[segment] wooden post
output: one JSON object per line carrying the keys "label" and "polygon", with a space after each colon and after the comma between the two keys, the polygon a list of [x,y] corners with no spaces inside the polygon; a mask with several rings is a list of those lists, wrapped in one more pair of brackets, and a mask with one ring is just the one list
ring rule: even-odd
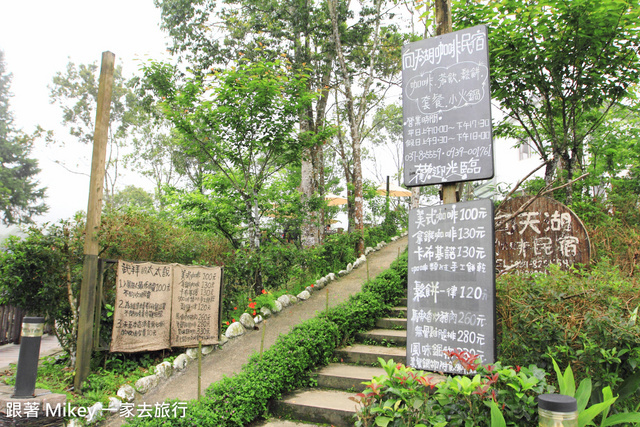
{"label": "wooden post", "polygon": [[370,275],[369,264],[369,260],[367,257],[366,264],[367,278],[367,282],[371,281],[370,280]]}
{"label": "wooden post", "polygon": [[197,394],[197,400],[199,401],[201,397],[201,384],[202,362],[202,341],[203,340],[199,339],[198,344],[198,373]]}
{"label": "wooden post", "polygon": [[[435,7],[436,29],[436,35],[443,35],[452,32],[451,0],[435,0]],[[456,194],[456,183],[452,184],[442,184],[442,199],[444,204],[455,203],[459,201]]]}
{"label": "wooden post", "polygon": [[385,220],[388,218],[390,206],[390,176],[386,176],[386,188],[385,209]]}
{"label": "wooden post", "polygon": [[266,330],[266,325],[267,321],[265,320],[263,320],[262,331],[260,349],[260,359],[262,360],[263,351],[264,347],[264,343]]}
{"label": "wooden post", "polygon": [[102,300],[104,276],[104,272],[105,266],[104,260],[98,258],[98,264],[97,268],[98,272],[97,285],[97,289],[95,293],[94,323],[93,342],[93,350],[100,350],[100,324],[101,316]]}
{"label": "wooden post", "polygon": [[107,144],[115,59],[115,54],[108,52],[103,52],[98,94],[90,183],[85,234],[83,276],[81,288],[77,345],[76,374],[74,380],[74,388],[76,393],[80,393],[82,384],[89,374],[92,348],[93,344],[93,327],[99,247],[97,237],[100,224],[105,171],[106,148]]}

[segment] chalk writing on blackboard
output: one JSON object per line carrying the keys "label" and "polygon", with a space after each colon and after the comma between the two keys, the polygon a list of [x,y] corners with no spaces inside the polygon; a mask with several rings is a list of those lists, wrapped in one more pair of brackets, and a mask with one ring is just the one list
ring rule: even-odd
{"label": "chalk writing on blackboard", "polygon": [[408,315],[407,348],[407,364],[418,369],[456,373],[463,373],[462,366],[453,364],[445,352],[455,350],[479,355],[484,362],[493,362],[495,357],[495,278],[493,248],[494,237],[493,220],[493,206],[490,199],[416,209],[410,211],[409,234]]}
{"label": "chalk writing on blackboard", "polygon": [[405,45],[403,49],[403,124],[405,179],[406,186],[415,186],[492,178],[493,174],[493,161],[488,56],[486,26],[479,26]]}

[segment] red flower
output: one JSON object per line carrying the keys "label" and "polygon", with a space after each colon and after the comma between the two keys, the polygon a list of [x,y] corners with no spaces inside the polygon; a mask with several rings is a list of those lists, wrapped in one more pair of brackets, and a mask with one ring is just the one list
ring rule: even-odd
{"label": "red flower", "polygon": [[234,310],[237,310],[237,307],[234,307]]}
{"label": "red flower", "polygon": [[231,323],[228,321],[226,321],[226,325],[229,325]]}
{"label": "red flower", "polygon": [[249,299],[250,303],[252,300],[250,297]]}
{"label": "red flower", "polygon": [[516,373],[519,373],[521,369],[521,367],[517,365],[516,366],[516,370],[515,368]]}
{"label": "red flower", "polygon": [[254,309],[253,313],[254,317],[256,315],[256,311]]}
{"label": "red flower", "polygon": [[267,293],[266,290],[262,289],[261,293],[262,291],[262,294],[266,294]]}
{"label": "red flower", "polygon": [[235,324],[236,320],[232,318],[232,322],[234,322]]}
{"label": "red flower", "polygon": [[252,302],[248,304],[248,307],[252,309],[255,309],[256,305],[256,302]]}

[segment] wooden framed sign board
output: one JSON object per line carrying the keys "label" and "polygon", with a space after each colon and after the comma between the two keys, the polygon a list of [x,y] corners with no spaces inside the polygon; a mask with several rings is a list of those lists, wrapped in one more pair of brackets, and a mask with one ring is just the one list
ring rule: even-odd
{"label": "wooden framed sign board", "polygon": [[494,174],[493,159],[487,27],[482,25],[404,45],[402,53],[403,67],[403,129],[404,151],[404,184],[409,187],[487,179],[492,178]]}
{"label": "wooden framed sign board", "polygon": [[482,363],[495,363],[495,275],[493,203],[489,198],[472,201],[410,210],[409,218],[408,301],[407,326],[407,365],[422,370],[456,373],[465,373],[460,364],[453,364],[451,358],[444,354],[445,351],[460,350],[480,356]]}
{"label": "wooden framed sign board", "polygon": [[219,319],[222,285],[222,267],[187,266],[178,264],[157,264],[145,262],[130,262],[119,260],[116,284],[116,300],[110,352],[130,352],[149,351],[175,347],[196,347],[201,341],[203,345],[217,344],[219,339]]}

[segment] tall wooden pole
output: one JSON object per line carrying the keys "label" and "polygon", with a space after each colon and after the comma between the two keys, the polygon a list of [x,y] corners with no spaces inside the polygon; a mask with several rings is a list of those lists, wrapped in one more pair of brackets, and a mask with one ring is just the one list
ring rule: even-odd
{"label": "tall wooden pole", "polygon": [[[435,7],[436,29],[436,35],[443,35],[452,32],[451,0],[435,0]],[[458,201],[456,194],[456,184],[443,184],[442,189],[442,199],[444,204],[455,203]]]}
{"label": "tall wooden pole", "polygon": [[76,392],[80,392],[82,384],[89,374],[93,339],[93,326],[99,248],[97,234],[100,226],[105,170],[106,148],[107,144],[112,90],[113,86],[114,74],[115,55],[108,51],[102,53],[102,61],[99,85],[91,171],[85,235],[83,274],[80,297],[79,319],[77,345],[76,374],[74,380],[74,387]]}

